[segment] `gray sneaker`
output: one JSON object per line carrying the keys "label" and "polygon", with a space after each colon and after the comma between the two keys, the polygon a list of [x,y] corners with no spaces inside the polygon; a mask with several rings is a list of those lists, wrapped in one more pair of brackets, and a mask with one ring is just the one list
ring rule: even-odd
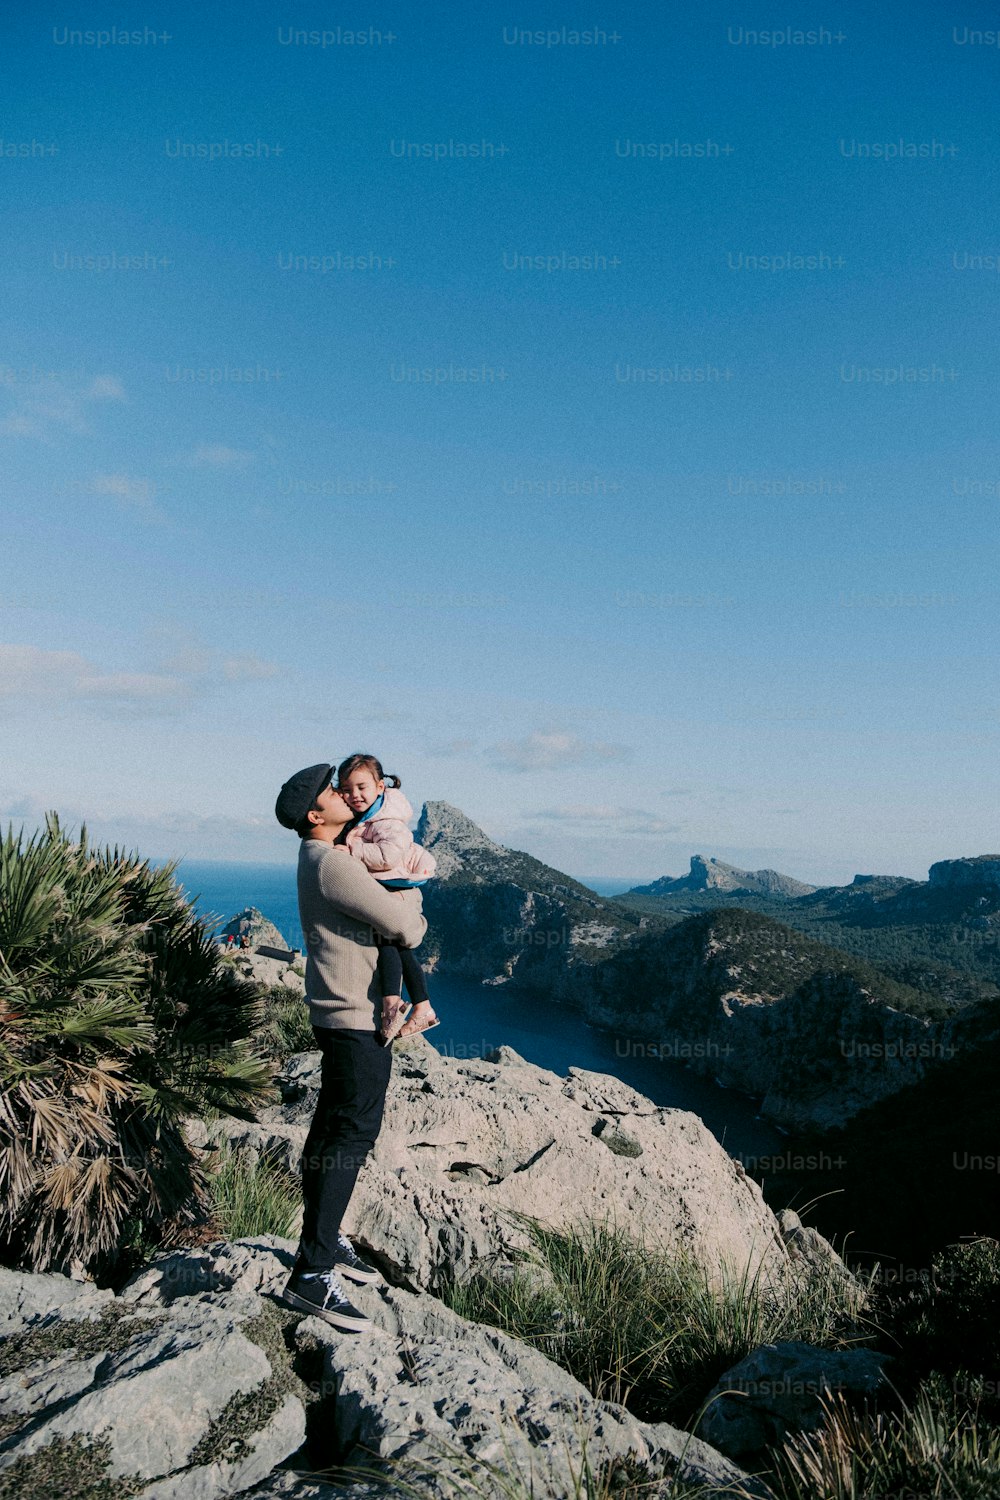
{"label": "gray sneaker", "polygon": [[382,1282],[383,1278],[377,1268],[359,1256],[350,1241],[341,1232],[338,1236],[338,1251],[334,1269],[342,1275],[359,1283]]}
{"label": "gray sneaker", "polygon": [[280,1296],[285,1303],[306,1313],[318,1316],[336,1328],[348,1331],[359,1331],[372,1327],[371,1321],[350,1302],[343,1284],[333,1268],[322,1272],[293,1274]]}

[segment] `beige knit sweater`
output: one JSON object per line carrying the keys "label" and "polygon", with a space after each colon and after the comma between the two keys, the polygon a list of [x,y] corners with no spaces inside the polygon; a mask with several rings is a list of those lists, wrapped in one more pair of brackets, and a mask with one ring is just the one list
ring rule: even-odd
{"label": "beige knit sweater", "polygon": [[298,867],[298,903],[307,952],[305,984],[312,1026],[362,1030],[377,1030],[381,1017],[381,996],[376,969],[377,953],[373,930],[406,947],[417,947],[426,933],[420,890],[386,891],[344,847],[308,837],[301,842]]}

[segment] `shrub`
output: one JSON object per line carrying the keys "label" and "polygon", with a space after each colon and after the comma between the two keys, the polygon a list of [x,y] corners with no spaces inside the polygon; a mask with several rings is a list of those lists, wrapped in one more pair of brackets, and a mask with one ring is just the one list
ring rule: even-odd
{"label": "shrub", "polygon": [[257,1038],[257,1044],[262,1053],[272,1059],[284,1059],[299,1052],[315,1050],[317,1046],[310,1021],[308,1003],[283,985],[261,986],[259,992],[265,1019]]}
{"label": "shrub", "polygon": [[121,1240],[137,1229],[154,1235],[166,1221],[192,1215],[203,1188],[202,1176],[180,1130],[183,1117],[212,1111],[251,1119],[253,1102],[270,1089],[269,1069],[248,1045],[262,1018],[255,991],[220,963],[215,944],[173,880],[173,865],[159,870],[120,849],[90,849],[85,829],[73,843],[50,814],[45,829],[28,838],[10,828],[0,843],[0,1259],[39,1270],[68,1267],[75,1260],[96,1272],[113,1260]]}
{"label": "shrub", "polygon": [[942,1377],[933,1377],[921,1385],[912,1404],[893,1414],[853,1412],[840,1394],[826,1403],[823,1425],[817,1433],[797,1435],[775,1457],[772,1483],[778,1500],[879,1500],[883,1497],[917,1497],[921,1500],[994,1500],[1000,1490],[1000,1432],[984,1424],[956,1396]]}

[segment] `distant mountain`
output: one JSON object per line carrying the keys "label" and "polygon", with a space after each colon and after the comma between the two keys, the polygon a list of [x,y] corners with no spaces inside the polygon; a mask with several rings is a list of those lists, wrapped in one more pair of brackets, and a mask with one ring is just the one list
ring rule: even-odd
{"label": "distant mountain", "polygon": [[863,957],[815,939],[766,913],[747,910],[742,901],[766,901],[789,914],[820,894],[797,898],[690,891],[660,902],[645,897],[651,909],[672,899],[713,899],[714,907],[686,917],[677,911],[654,917],[616,899],[604,900],[585,886],[528,855],[499,845],[448,803],[425,806],[417,832],[420,840],[437,855],[440,875],[423,889],[430,931],[423,947],[431,966],[493,984],[510,984],[570,1010],[659,1057],[684,1061],[696,1070],[761,1098],[763,1114],[789,1127],[827,1129],[922,1077],[928,1066],[966,1046],[967,1037],[933,992],[887,973]]}
{"label": "distant mountain", "polygon": [[696,855],[691,857],[689,874],[675,879],[665,876],[646,886],[636,887],[625,895],[664,896],[683,892],[711,890],[728,893],[749,892],[791,899],[811,893],[818,888],[770,869],[751,871],[742,870],[715,858]]}
{"label": "distant mountain", "polygon": [[558,982],[588,954],[608,955],[650,925],[662,925],[600,896],[581,883],[529,855],[497,844],[461,811],[442,801],[424,805],[415,834],[418,841],[435,855],[438,875],[424,888],[424,907],[431,927],[422,949],[432,963],[472,978],[500,984],[515,978],[524,987],[544,987]]}
{"label": "distant mountain", "polygon": [[650,918],[676,922],[697,911],[738,907],[772,917],[814,938],[870,961],[900,982],[922,990],[939,1016],[996,994],[1000,979],[1000,856],[988,855],[936,863],[927,882],[904,877],[857,874],[849,885],[821,887],[793,897],[748,888],[728,889],[718,883],[697,888],[696,879],[657,883],[610,899]]}
{"label": "distant mountain", "polygon": [[992,854],[937,862],[929,869],[929,883],[933,886],[949,886],[1000,887],[1000,855]]}

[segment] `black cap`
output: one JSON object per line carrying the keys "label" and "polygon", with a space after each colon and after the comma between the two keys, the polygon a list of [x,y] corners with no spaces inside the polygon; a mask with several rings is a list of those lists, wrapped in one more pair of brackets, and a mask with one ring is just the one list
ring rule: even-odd
{"label": "black cap", "polygon": [[334,768],[328,764],[318,764],[299,771],[283,784],[275,804],[275,814],[279,822],[286,828],[295,829],[314,805],[317,797],[331,781]]}

